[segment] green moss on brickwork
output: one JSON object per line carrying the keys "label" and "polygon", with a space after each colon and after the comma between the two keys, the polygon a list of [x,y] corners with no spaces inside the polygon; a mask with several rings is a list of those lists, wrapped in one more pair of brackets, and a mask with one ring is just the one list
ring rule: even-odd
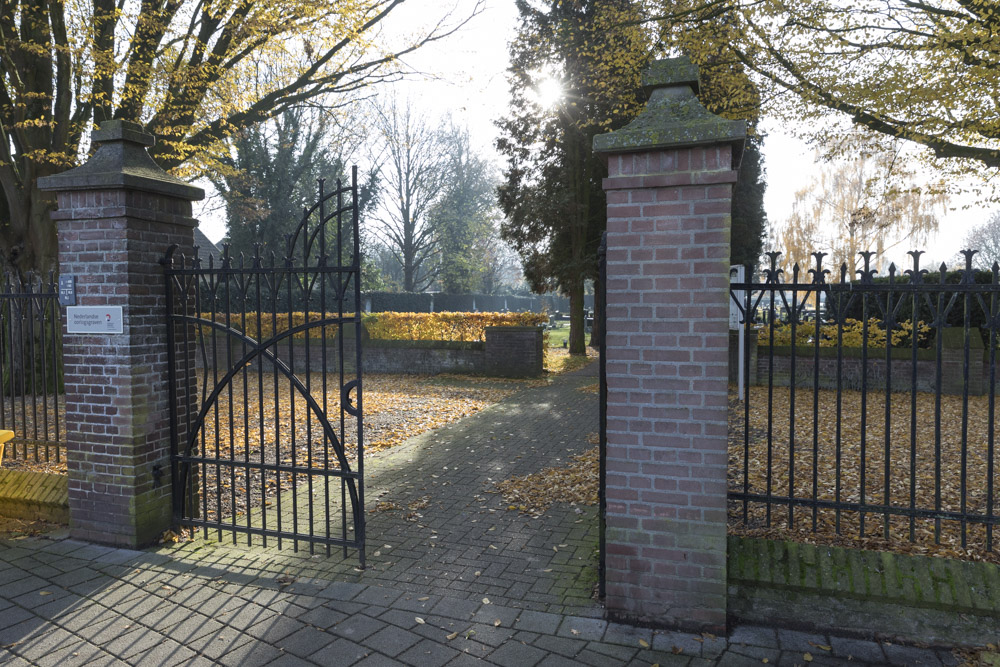
{"label": "green moss on brickwork", "polygon": [[773,588],[865,600],[876,600],[903,605],[961,612],[1000,614],[1000,594],[990,586],[992,581],[1000,581],[1000,573],[996,564],[929,557],[811,545],[793,542],[731,537],[728,544],[729,581],[745,588]]}
{"label": "green moss on brickwork", "polygon": [[0,514],[7,517],[28,520],[40,520],[56,523],[68,523],[68,478],[64,475],[13,470],[0,470]]}

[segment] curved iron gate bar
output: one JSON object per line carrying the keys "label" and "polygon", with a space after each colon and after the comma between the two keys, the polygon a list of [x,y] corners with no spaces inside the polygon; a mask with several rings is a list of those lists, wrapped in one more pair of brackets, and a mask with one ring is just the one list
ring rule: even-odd
{"label": "curved iron gate bar", "polygon": [[[307,232],[303,239],[303,257],[309,257],[318,232],[325,229],[325,223],[337,218],[339,219],[344,213],[353,212],[353,205],[346,207],[341,206],[328,214],[324,212],[312,232],[308,233],[308,219],[330,199],[351,191],[350,187],[338,185],[337,189],[329,193],[324,193],[314,205],[303,211],[302,220],[294,233],[290,233],[287,238],[289,256],[293,255],[291,251],[299,239],[299,233],[305,228]],[[321,188],[325,179],[320,179]]]}
{"label": "curved iron gate bar", "polygon": [[[334,432],[321,408],[292,370],[273,353],[266,349],[278,340],[287,336],[276,337],[268,342],[266,346],[261,346],[253,339],[244,335],[236,335],[236,330],[209,321],[187,316],[174,316],[181,321],[202,322],[220,325],[223,331],[238,339],[251,342],[257,347],[237,361],[216,385],[205,401],[199,413],[192,423],[192,431],[189,435],[185,451],[190,452],[196,443],[198,434],[203,426],[205,417],[221,392],[237,374],[259,354],[264,356],[292,383],[321,422],[324,433],[332,444],[343,471],[347,472],[351,470],[342,445]],[[350,491],[356,514],[358,498],[353,484],[349,482]],[[305,330],[312,326],[299,325],[295,330]]]}

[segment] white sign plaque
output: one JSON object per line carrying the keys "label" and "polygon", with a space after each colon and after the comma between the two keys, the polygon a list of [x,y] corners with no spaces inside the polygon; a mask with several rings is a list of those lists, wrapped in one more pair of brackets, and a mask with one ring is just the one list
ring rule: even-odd
{"label": "white sign plaque", "polygon": [[67,314],[67,333],[93,334],[108,334],[123,333],[123,315],[121,306],[71,306],[66,308]]}

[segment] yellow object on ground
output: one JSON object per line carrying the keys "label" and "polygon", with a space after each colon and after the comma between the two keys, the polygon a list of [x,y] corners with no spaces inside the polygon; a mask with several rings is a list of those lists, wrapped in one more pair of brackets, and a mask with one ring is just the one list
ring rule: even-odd
{"label": "yellow object on ground", "polygon": [[14,432],[10,430],[4,430],[0,429],[0,463],[2,463],[3,456],[4,452],[4,443],[13,438],[14,436]]}

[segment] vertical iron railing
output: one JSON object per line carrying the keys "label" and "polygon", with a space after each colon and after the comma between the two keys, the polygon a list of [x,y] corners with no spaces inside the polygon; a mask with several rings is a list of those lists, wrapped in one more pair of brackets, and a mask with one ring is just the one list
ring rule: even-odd
{"label": "vertical iron railing", "polygon": [[5,446],[4,458],[57,463],[65,461],[63,376],[61,334],[61,314],[58,302],[58,292],[54,274],[46,279],[32,275],[24,279],[9,275],[4,276],[0,285],[0,429],[12,430],[16,436]]}
{"label": "vertical iron railing", "polygon": [[731,421],[730,482],[730,525],[735,530],[759,535],[807,533],[836,539],[851,537],[872,544],[903,540],[952,552],[995,551],[996,502],[995,415],[997,352],[1000,341],[1000,264],[985,272],[973,269],[974,251],[963,251],[964,267],[951,273],[943,263],[934,276],[920,266],[920,252],[912,251],[910,268],[901,273],[893,263],[879,276],[873,252],[859,253],[859,267],[840,266],[839,279],[831,281],[821,253],[815,253],[808,274],[800,266],[780,267],[780,253],[769,253],[769,265],[757,280],[748,266],[746,283],[732,283],[731,296],[748,326],[743,340],[748,361],[753,342],[758,344],[755,367],[744,370],[757,381]]}

